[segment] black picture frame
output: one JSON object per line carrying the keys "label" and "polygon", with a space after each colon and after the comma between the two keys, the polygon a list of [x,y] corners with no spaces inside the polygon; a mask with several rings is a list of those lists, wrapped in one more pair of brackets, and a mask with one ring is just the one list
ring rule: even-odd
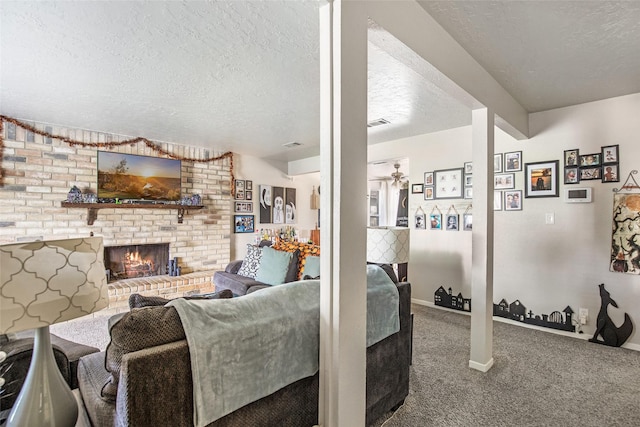
{"label": "black picture frame", "polygon": [[494,189],[498,190],[511,189],[515,188],[515,173],[501,173],[499,174],[494,174]]}
{"label": "black picture frame", "polygon": [[412,188],[412,194],[422,194],[424,191],[424,184],[412,184],[411,190]]}
{"label": "black picture frame", "polygon": [[525,198],[559,197],[559,160],[534,162],[525,164]]}
{"label": "black picture frame", "polygon": [[[614,145],[605,146],[601,147],[601,160],[602,164],[610,164],[619,162],[619,145],[618,144]],[[615,182],[613,181],[606,181],[609,182]]]}
{"label": "black picture frame", "polygon": [[580,163],[580,167],[585,167],[589,168],[597,166],[599,166],[602,164],[601,157],[601,153],[593,153],[589,154],[581,155],[579,157]]}
{"label": "black picture frame", "polygon": [[602,183],[618,182],[620,181],[619,176],[619,163],[613,163],[611,164],[604,164],[602,167]]}
{"label": "black picture frame", "polygon": [[593,166],[591,167],[580,167],[580,181],[595,180],[602,180],[602,166]]}
{"label": "black picture frame", "polygon": [[568,167],[569,166],[579,166],[579,149],[571,149],[569,150],[564,150],[564,166]]}
{"label": "black picture frame", "polygon": [[255,232],[255,219],[254,215],[234,215],[234,233],[251,233]]}

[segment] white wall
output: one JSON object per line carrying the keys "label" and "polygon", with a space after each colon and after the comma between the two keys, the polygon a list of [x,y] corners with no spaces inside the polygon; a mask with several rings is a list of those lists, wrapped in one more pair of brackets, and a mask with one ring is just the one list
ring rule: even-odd
{"label": "white wall", "polygon": [[[495,211],[495,257],[494,302],[519,300],[536,314],[547,314],[571,306],[576,313],[581,306],[589,309],[589,321],[584,329],[586,334],[593,334],[600,303],[598,285],[603,282],[619,305],[619,309],[609,307],[609,314],[619,326],[626,311],[635,322],[640,322],[640,276],[609,272],[613,188],[620,187],[632,169],[640,169],[640,146],[636,143],[640,133],[640,93],[530,115],[531,140],[517,141],[500,130],[496,130],[495,153],[523,150],[523,163],[552,160],[562,161],[564,149],[580,148],[581,154],[600,152],[601,146],[620,144],[620,183],[603,183],[599,181],[584,181],[577,185],[564,185],[560,174],[560,198],[523,199],[523,211]],[[412,229],[409,277],[415,299],[433,302],[433,293],[441,285],[470,297],[471,247],[471,233]],[[369,161],[396,156],[408,156],[410,160],[410,183],[421,183],[425,171],[460,167],[471,158],[471,126],[371,146],[369,152]],[[461,215],[470,201],[465,199],[424,201],[421,195],[410,195],[410,217],[420,205],[428,214],[436,204],[444,215],[452,203]],[[568,187],[593,187],[593,204],[566,204],[562,192]],[[524,171],[516,174],[516,189],[524,190]],[[640,343],[640,333],[635,332],[627,343],[636,348]],[[545,213],[555,213],[555,225],[545,225]]]}
{"label": "white wall", "polygon": [[[281,169],[257,157],[235,154],[234,159],[234,169],[235,179],[253,180],[253,214],[255,218],[255,226],[258,230],[262,228],[273,229],[279,229],[288,224],[261,224],[259,217],[259,196],[258,189],[260,184],[290,188],[296,188],[297,222],[293,226],[304,236],[309,236],[309,231],[314,228],[317,221],[317,212],[310,209],[310,197],[314,185],[317,189],[320,182],[320,174],[316,173],[294,176],[289,176],[283,173]],[[255,233],[231,234],[231,260],[242,259],[246,253],[246,244],[255,242]],[[233,220],[233,200],[230,209],[232,222]],[[233,226],[230,231],[233,233]]]}

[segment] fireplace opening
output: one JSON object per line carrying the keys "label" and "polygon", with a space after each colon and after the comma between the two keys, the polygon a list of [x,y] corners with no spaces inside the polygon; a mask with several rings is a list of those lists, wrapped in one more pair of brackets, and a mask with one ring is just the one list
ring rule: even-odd
{"label": "fireplace opening", "polygon": [[124,279],[132,278],[147,277],[167,274],[167,267],[169,259],[169,243],[163,244],[146,244],[104,247],[104,255],[105,267],[107,270],[108,283]]}

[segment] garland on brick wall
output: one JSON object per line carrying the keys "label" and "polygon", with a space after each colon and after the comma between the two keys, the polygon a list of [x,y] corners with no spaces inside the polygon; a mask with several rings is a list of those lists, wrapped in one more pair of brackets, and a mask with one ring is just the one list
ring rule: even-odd
{"label": "garland on brick wall", "polygon": [[230,179],[231,194],[234,194],[234,184],[235,182],[233,170],[233,153],[229,151],[217,156],[213,156],[205,158],[196,158],[180,156],[165,150],[156,143],[143,137],[138,137],[116,142],[104,142],[88,143],[40,130],[26,123],[10,117],[0,115],[0,186],[4,185],[4,170],[1,166],[3,158],[4,146],[4,122],[11,123],[25,130],[42,136],[48,138],[57,139],[73,147],[107,148],[112,149],[116,147],[127,145],[134,145],[141,142],[155,152],[173,159],[194,162],[199,162],[203,163],[223,160],[229,157],[231,181]]}

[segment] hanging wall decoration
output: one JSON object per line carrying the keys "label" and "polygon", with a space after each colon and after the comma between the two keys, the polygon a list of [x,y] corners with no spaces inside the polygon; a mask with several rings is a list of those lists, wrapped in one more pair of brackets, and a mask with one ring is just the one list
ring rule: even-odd
{"label": "hanging wall decoration", "polygon": [[463,214],[463,230],[466,231],[472,231],[472,224],[473,216],[471,210],[472,210],[472,206],[470,203],[465,210]]}
{"label": "hanging wall decoration", "polygon": [[272,187],[273,206],[272,211],[272,222],[275,224],[285,224],[284,213],[284,187]]}
{"label": "hanging wall decoration", "polygon": [[442,230],[442,214],[440,210],[437,205],[435,206],[434,206],[429,216],[430,222],[430,229],[435,230]]}
{"label": "hanging wall decoration", "polygon": [[640,275],[640,187],[633,176],[639,172],[636,170],[632,170],[621,189],[614,188],[613,216],[611,250],[610,271],[631,274]]}
{"label": "hanging wall decoration", "polygon": [[419,206],[415,214],[415,228],[418,229],[426,229],[426,214],[422,208],[423,207]]}
{"label": "hanging wall decoration", "polygon": [[286,188],[285,197],[285,203],[286,201],[285,210],[285,220],[286,224],[295,224],[297,219],[296,206],[296,188]]}
{"label": "hanging wall decoration", "polygon": [[260,222],[262,224],[266,224],[271,223],[272,219],[272,187],[269,185],[259,185],[259,189],[260,207],[259,206]]}
{"label": "hanging wall decoration", "polygon": [[451,231],[459,231],[459,215],[454,205],[451,205],[446,214],[446,230]]}

